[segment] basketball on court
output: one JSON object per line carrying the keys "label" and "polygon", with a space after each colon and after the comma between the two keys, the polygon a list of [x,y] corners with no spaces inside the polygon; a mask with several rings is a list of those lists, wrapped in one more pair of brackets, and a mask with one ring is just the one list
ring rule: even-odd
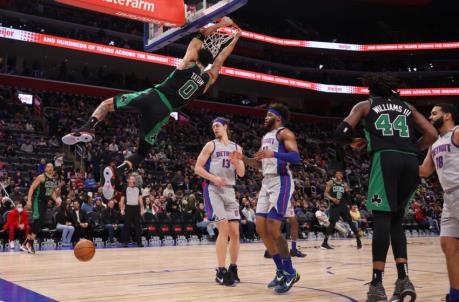
{"label": "basketball on court", "polygon": [[268,302],[459,302],[459,198],[459,1],[413,0],[0,0],[0,302],[185,302]]}
{"label": "basketball on court", "polygon": [[86,239],[82,239],[75,245],[74,250],[74,254],[76,258],[80,261],[84,262],[88,262],[89,261],[94,257],[96,250],[94,243],[91,241]]}

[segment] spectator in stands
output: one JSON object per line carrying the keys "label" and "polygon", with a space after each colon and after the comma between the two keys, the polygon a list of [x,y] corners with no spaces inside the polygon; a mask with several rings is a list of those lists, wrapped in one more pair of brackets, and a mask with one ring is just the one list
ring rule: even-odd
{"label": "spectator in stands", "polygon": [[94,178],[92,173],[89,173],[87,178],[84,182],[85,189],[90,192],[95,192],[97,190],[98,186],[96,180]]}
{"label": "spectator in stands", "polygon": [[167,197],[168,199],[169,197],[173,198],[175,197],[175,193],[171,183],[169,183],[166,188],[163,192],[163,196]]}
{"label": "spectator in stands", "polygon": [[57,212],[56,219],[57,225],[56,229],[62,232],[61,241],[63,246],[70,246],[71,244],[72,237],[75,231],[75,227],[72,225],[76,224],[72,219],[72,212],[70,206],[70,200],[58,207]]}
{"label": "spectator in stands", "polygon": [[150,197],[149,196],[145,196],[143,199],[145,212],[147,213],[156,214],[153,211],[152,202]]}
{"label": "spectator in stands", "polygon": [[102,202],[102,198],[99,196],[94,197],[95,203],[93,211],[98,213],[102,213],[105,209],[104,203]]}
{"label": "spectator in stands", "polygon": [[159,198],[155,198],[154,203],[152,207],[154,213],[156,214],[160,213],[164,213],[165,212],[164,208],[161,203],[161,199]]}
{"label": "spectator in stands", "polygon": [[21,145],[20,150],[27,153],[32,153],[34,152],[34,148],[32,144],[30,139],[26,139],[26,141]]}
{"label": "spectator in stands", "polygon": [[196,198],[194,194],[191,194],[187,197],[189,198],[184,198],[182,201],[182,209],[183,213],[186,213],[192,215],[196,209],[197,207],[197,202]]}
{"label": "spectator in stands", "polygon": [[211,223],[208,219],[207,215],[204,209],[204,205],[203,203],[199,203],[194,215],[196,224],[197,227],[200,232],[204,232],[204,230],[207,230],[207,232],[210,237],[209,239],[212,241],[215,241],[215,231],[216,227],[215,224]]}
{"label": "spectator in stands", "polygon": [[88,214],[92,212],[93,212],[93,194],[92,192],[88,192],[87,195],[83,195],[83,197],[80,197],[81,205],[81,210]]}
{"label": "spectator in stands", "polygon": [[113,152],[118,152],[119,150],[119,148],[116,142],[116,139],[113,139],[113,140],[108,147],[108,151]]}
{"label": "spectator in stands", "polygon": [[32,124],[28,121],[27,121],[25,125],[25,130],[30,132],[34,132],[35,130]]}
{"label": "spectator in stands", "polygon": [[44,173],[46,166],[46,161],[43,157],[40,161],[40,162],[37,166],[37,170],[39,174],[40,174]]}
{"label": "spectator in stands", "polygon": [[362,224],[366,222],[367,221],[363,218],[362,217],[357,205],[355,205],[355,204],[351,206],[350,214],[352,219],[352,221],[356,226],[358,230],[363,229]]}
{"label": "spectator in stands", "polygon": [[3,156],[9,158],[7,157],[12,157],[16,156],[16,152],[13,143],[9,142],[8,145],[6,145],[4,149]]}
{"label": "spectator in stands", "polygon": [[39,146],[47,146],[47,144],[44,137],[42,137],[44,136],[40,137],[40,139],[37,144]]}
{"label": "spectator in stands", "polygon": [[91,240],[92,240],[92,229],[87,215],[84,211],[80,209],[80,205],[78,201],[74,201],[73,203],[72,220],[73,224],[74,222],[75,231],[73,239],[74,243],[79,241],[81,237]]}
{"label": "spectator in stands", "polygon": [[247,198],[243,198],[242,200],[242,204],[243,208],[241,210],[241,218],[240,229],[241,227],[240,233],[246,238],[252,240],[254,239],[255,229],[255,221],[256,217],[255,215],[255,211],[251,208],[249,200]]}
{"label": "spectator in stands", "polygon": [[[6,223],[3,227],[4,230],[9,232],[9,248],[14,249],[14,245],[15,231],[19,230],[24,232],[26,237],[25,238],[29,235],[30,229],[28,218],[28,212],[23,210],[23,203],[17,203],[15,208],[8,213]],[[21,245],[21,250],[27,251],[26,247]]]}
{"label": "spectator in stands", "polygon": [[122,230],[124,226],[123,224],[119,224],[120,213],[115,209],[114,208],[115,202],[113,199],[108,202],[108,207],[102,211],[102,221],[104,225],[105,230],[108,232],[108,238],[110,243],[114,243],[114,232],[118,230]]}

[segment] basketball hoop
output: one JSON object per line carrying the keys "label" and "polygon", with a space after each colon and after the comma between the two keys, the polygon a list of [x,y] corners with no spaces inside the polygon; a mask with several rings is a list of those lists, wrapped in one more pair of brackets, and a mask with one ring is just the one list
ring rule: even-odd
{"label": "basketball hoop", "polygon": [[221,49],[222,45],[229,43],[229,41],[233,39],[239,29],[240,29],[234,22],[231,26],[223,28],[220,30],[216,31],[210,35],[206,37],[203,43],[203,47],[209,50],[212,54],[214,58],[218,55]]}

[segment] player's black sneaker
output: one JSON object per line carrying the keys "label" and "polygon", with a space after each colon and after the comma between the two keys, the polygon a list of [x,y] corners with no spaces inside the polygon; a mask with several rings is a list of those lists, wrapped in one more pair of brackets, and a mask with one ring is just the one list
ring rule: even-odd
{"label": "player's black sneaker", "polygon": [[362,247],[362,243],[359,237],[358,236],[356,240],[357,242],[357,249],[361,249]]}
{"label": "player's black sneaker", "polygon": [[377,285],[373,285],[370,283],[369,291],[367,293],[367,302],[386,302],[388,301],[387,298],[384,287],[383,287],[382,283],[378,283]]}
{"label": "player's black sneaker", "polygon": [[240,279],[238,275],[238,270],[237,265],[231,264],[228,269],[229,273],[231,273],[235,283],[240,283]]}
{"label": "player's black sneaker", "polygon": [[265,250],[264,257],[264,258],[268,258],[268,259],[272,258],[272,257],[268,251],[269,250]]}
{"label": "player's black sneaker", "polygon": [[404,298],[409,296],[410,298],[409,302],[414,302],[416,299],[416,294],[414,286],[408,277],[403,278],[405,279],[397,279],[394,292],[390,300],[388,301],[393,302],[404,301]]}
{"label": "player's black sneaker", "polygon": [[298,272],[296,271],[295,270],[294,274],[289,274],[285,272],[284,273],[284,277],[281,283],[274,288],[275,292],[280,294],[288,292],[294,284],[298,282],[300,280],[300,276]]}
{"label": "player's black sneaker", "polygon": [[103,192],[103,196],[108,200],[112,199],[114,195],[115,189],[115,180],[116,178],[115,173],[115,169],[111,166],[107,166],[104,170],[103,174],[104,176],[104,185],[102,190]]}
{"label": "player's black sneaker", "polygon": [[73,145],[81,142],[86,143],[91,142],[94,138],[95,129],[90,127],[86,125],[85,125],[80,128],[62,137],[62,142],[67,145]]}
{"label": "player's black sneaker", "polygon": [[328,250],[335,249],[329,245],[328,242],[326,242],[324,241],[321,246],[321,249]]}
{"label": "player's black sneaker", "polygon": [[296,249],[297,250],[290,250],[290,256],[293,257],[297,257],[302,258],[306,257],[306,254],[305,254],[300,251]]}
{"label": "player's black sneaker", "polygon": [[223,285],[229,286],[233,286],[235,281],[234,280],[232,277],[232,274],[225,268],[217,268],[216,271],[216,277],[215,279],[218,284]]}
{"label": "player's black sneaker", "polygon": [[282,270],[276,270],[276,275],[272,281],[266,286],[269,288],[274,288],[280,284],[281,284],[284,278],[284,274]]}

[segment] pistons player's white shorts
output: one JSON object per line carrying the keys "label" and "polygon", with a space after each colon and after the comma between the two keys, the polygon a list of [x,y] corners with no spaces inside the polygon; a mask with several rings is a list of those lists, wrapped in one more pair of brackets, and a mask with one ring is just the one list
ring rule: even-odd
{"label": "pistons player's white shorts", "polygon": [[215,221],[227,220],[230,221],[240,220],[239,205],[238,201],[236,199],[236,195],[234,187],[227,186],[220,188],[211,184],[205,184],[204,189],[204,200],[207,216],[210,218],[215,218]]}
{"label": "pistons player's white shorts", "polygon": [[262,217],[279,220],[283,220],[284,217],[293,217],[294,213],[291,200],[294,190],[294,184],[293,179],[289,174],[284,176],[264,176],[262,183],[262,187],[259,194],[256,211],[256,215]]}
{"label": "pistons player's white shorts", "polygon": [[441,230],[440,237],[453,237],[459,239],[459,187],[452,192],[446,193],[444,195],[444,201],[442,214],[441,219]]}

